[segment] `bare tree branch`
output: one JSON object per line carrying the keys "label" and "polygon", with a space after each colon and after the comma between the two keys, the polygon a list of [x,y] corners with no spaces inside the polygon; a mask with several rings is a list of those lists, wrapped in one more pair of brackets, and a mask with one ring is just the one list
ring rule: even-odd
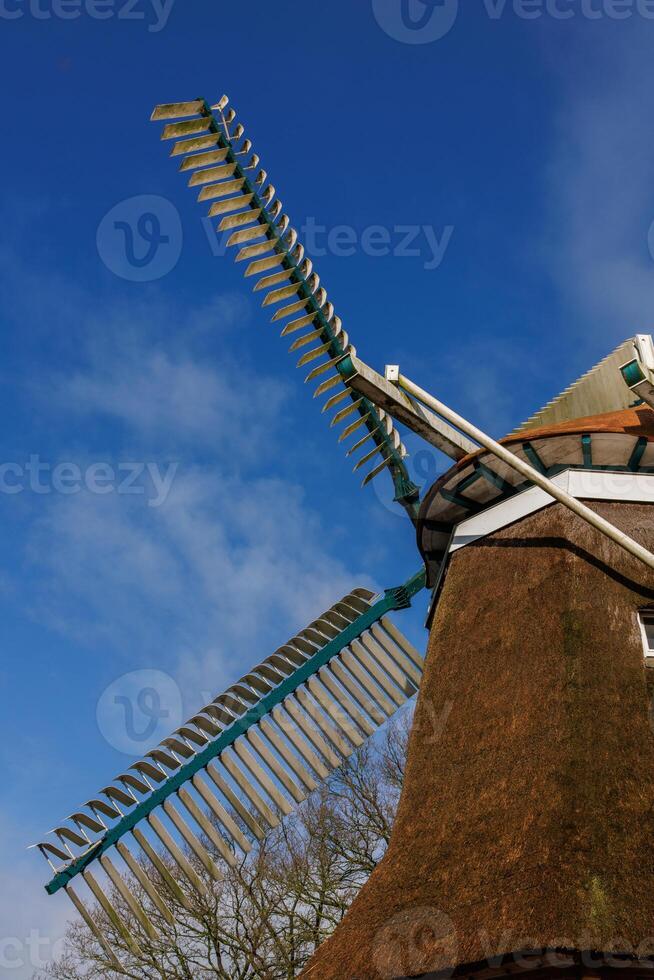
{"label": "bare tree branch", "polygon": [[121,977],[131,980],[294,980],[318,946],[332,933],[387,848],[402,782],[410,721],[405,712],[379,736],[366,743],[294,813],[232,867],[221,860],[206,837],[202,840],[223,871],[223,881],[214,881],[190,851],[185,854],[207,890],[203,896],[195,892],[167,853],[159,854],[167,870],[182,891],[185,905],[164,879],[144,862],[146,873],[174,915],[175,925],[170,926],[133,876],[128,885],[153,922],[159,938],[151,939],[119,894],[112,890],[110,898],[138,945],[138,953],[130,949],[124,937],[97,906],[92,912],[124,969],[121,974],[108,965],[105,951],[83,923],[75,922],[68,929],[64,954],[33,980],[111,980]]}

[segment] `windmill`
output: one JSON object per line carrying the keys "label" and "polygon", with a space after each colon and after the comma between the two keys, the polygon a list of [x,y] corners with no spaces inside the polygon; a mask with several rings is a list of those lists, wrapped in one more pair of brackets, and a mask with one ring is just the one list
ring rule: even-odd
{"label": "windmill", "polygon": [[[161,855],[173,860],[191,889],[202,890],[193,860],[218,880],[222,872],[206,841],[227,865],[250,850],[418,690],[424,671],[424,660],[389,616],[406,608],[428,584],[438,596],[451,555],[485,530],[461,531],[465,521],[488,520],[489,507],[508,501],[512,506],[536,491],[543,507],[556,501],[649,569],[654,568],[654,554],[589,506],[560,474],[590,466],[589,439],[576,440],[580,461],[545,459],[531,433],[588,414],[629,409],[636,403],[653,400],[654,356],[650,337],[641,336],[628,341],[509,438],[512,449],[492,439],[390,366],[382,377],[361,361],[243,129],[225,96],[212,107],[204,99],[156,106],[151,119],[163,123],[162,137],[188,183],[237,254],[280,330],[330,416],[330,426],[342,426],[338,442],[349,440],[347,451],[366,486],[387,470],[392,480],[394,499],[417,527],[424,566],[404,584],[377,596],[365,589],[353,590],[203,708],[176,731],[63,820],[37,846],[53,870],[47,893],[65,892],[104,949],[109,963],[120,970],[113,948],[82,889],[133,950],[139,947],[133,924],[148,937],[155,928],[131,886],[134,881],[168,922],[172,916],[156,880],[180,892]],[[398,421],[454,460],[454,465],[436,485],[438,508],[432,487],[422,502],[409,474]],[[649,438],[639,434],[622,469],[626,472],[644,471]],[[597,442],[594,465],[613,468],[613,442],[601,447]],[[131,912],[132,926],[121,919],[111,895],[118,896]]]}

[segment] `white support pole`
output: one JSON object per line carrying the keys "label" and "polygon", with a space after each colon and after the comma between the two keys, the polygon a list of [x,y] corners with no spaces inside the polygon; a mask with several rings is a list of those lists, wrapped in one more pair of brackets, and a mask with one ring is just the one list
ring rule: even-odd
{"label": "white support pole", "polygon": [[637,558],[650,568],[654,569],[654,555],[628,535],[621,531],[590,508],[560,488],[537,470],[453,411],[433,396],[397,372],[395,381],[404,391],[424,404],[496,456],[516,471],[546,492],[629,553]]}

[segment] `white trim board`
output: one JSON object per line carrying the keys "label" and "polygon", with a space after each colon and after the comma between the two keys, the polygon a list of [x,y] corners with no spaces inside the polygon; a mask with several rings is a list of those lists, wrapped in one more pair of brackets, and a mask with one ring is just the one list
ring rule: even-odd
{"label": "white trim board", "polygon": [[[654,474],[571,469],[567,469],[552,478],[552,482],[576,498],[591,500],[607,500],[644,503],[654,503]],[[533,486],[507,499],[490,506],[479,513],[462,521],[455,526],[450,547],[451,553],[554,503],[554,498],[538,487]]]}

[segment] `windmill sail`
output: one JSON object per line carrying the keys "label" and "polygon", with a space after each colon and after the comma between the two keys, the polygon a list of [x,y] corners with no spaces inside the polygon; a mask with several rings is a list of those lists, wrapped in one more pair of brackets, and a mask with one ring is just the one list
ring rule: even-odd
{"label": "windmill sail", "polygon": [[592,368],[575,381],[517,428],[515,434],[531,429],[554,425],[578,418],[624,410],[638,403],[639,399],[625,384],[621,371],[622,366],[633,356],[634,338],[629,338]]}
{"label": "windmill sail", "polygon": [[327,396],[323,411],[336,410],[331,425],[346,423],[338,442],[357,435],[351,451],[363,451],[354,468],[355,472],[369,464],[361,485],[366,485],[387,468],[393,477],[396,498],[415,519],[418,491],[410,479],[404,460],[407,453],[392,418],[366,398],[354,397],[343,382],[337,365],[354,348],[305,251],[260,163],[233,109],[227,111],[228,99],[224,97],[214,107],[202,100],[160,105],[153,110],[152,120],[165,122],[161,137],[172,142],[171,157],[181,157],[179,170],[188,177],[188,186],[198,189],[197,201],[208,205],[208,217],[219,219],[218,232],[231,232],[226,244],[237,248],[236,262],[246,262],[245,277],[256,277],[254,291],[264,293],[262,307],[276,307],[271,322],[283,325],[280,336],[292,338],[290,353],[299,353],[297,367],[309,369],[304,381],[316,384],[315,397]]}
{"label": "windmill sail", "polygon": [[[198,862],[210,877],[221,880],[220,860],[234,865],[338,767],[417,691],[423,670],[422,657],[388,617],[389,612],[406,608],[426,583],[423,570],[401,587],[377,596],[365,589],[355,589],[202,709],[177,730],[70,815],[36,846],[51,865],[53,876],[45,889],[51,894],[64,889],[115,967],[115,956],[102,922],[109,922],[134,952],[139,944],[117,909],[116,895],[147,935],[154,936],[156,930],[138,894],[143,893],[165,922],[172,923],[172,914],[155,880],[163,881],[182,905],[186,898],[167,862],[172,861],[189,887],[202,895],[207,889],[193,865]],[[89,907],[77,886],[84,885],[96,907]]]}

